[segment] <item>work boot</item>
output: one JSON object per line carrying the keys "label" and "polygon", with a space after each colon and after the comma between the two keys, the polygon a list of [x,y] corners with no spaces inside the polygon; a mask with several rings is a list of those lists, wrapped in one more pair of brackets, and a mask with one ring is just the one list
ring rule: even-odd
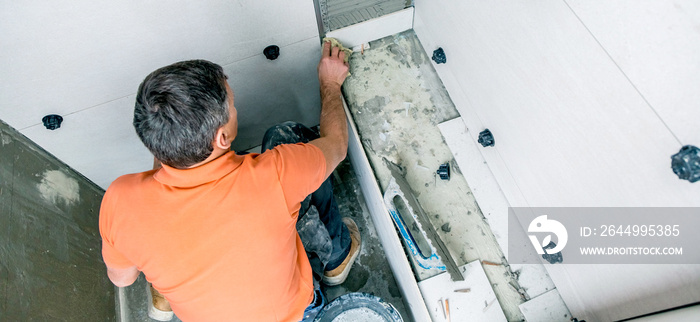
{"label": "work boot", "polygon": [[351,238],[351,246],[348,255],[338,267],[330,271],[325,271],[322,279],[325,284],[329,286],[333,286],[341,284],[347,279],[350,270],[356,258],[360,252],[361,244],[361,237],[356,223],[350,217],[345,217],[341,219],[347,227]]}
{"label": "work boot", "polygon": [[149,302],[148,316],[152,319],[159,321],[168,321],[172,320],[174,314],[168,301],[162,294],[151,285],[151,283],[147,283],[148,285],[148,304]]}

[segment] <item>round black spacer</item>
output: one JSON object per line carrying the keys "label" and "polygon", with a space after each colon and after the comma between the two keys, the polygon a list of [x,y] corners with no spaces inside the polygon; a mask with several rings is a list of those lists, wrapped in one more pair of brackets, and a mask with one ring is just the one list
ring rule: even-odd
{"label": "round black spacer", "polygon": [[436,62],[437,64],[441,64],[446,63],[446,56],[444,51],[440,46],[438,49],[434,50],[432,57],[432,60]]}
{"label": "round black spacer", "polygon": [[687,180],[693,183],[700,180],[700,150],[697,146],[687,145],[682,147],[678,153],[672,156],[672,169],[679,179]]}
{"label": "round black spacer", "polygon": [[264,49],[263,53],[266,58],[270,60],[274,60],[278,58],[280,54],[280,49],[278,46],[274,45],[270,45]]}
{"label": "round black spacer", "polygon": [[478,143],[480,143],[483,147],[494,146],[495,144],[495,139],[489,129],[485,129],[485,130],[479,133]]}
{"label": "round black spacer", "polygon": [[47,129],[52,130],[59,128],[63,120],[63,118],[59,115],[54,114],[50,114],[43,117],[42,120],[43,124]]}
{"label": "round black spacer", "polygon": [[440,165],[439,168],[436,173],[439,175],[442,180],[449,180],[450,178],[450,168],[449,163],[447,163]]}

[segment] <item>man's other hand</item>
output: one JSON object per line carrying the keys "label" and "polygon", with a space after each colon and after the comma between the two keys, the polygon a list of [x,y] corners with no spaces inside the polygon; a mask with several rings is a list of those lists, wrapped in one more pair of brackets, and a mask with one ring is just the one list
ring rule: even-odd
{"label": "man's other hand", "polygon": [[318,67],[319,81],[322,89],[326,86],[338,87],[339,88],[343,83],[348,74],[349,66],[345,61],[345,52],[336,47],[331,48],[331,42],[328,41],[323,44],[322,55]]}

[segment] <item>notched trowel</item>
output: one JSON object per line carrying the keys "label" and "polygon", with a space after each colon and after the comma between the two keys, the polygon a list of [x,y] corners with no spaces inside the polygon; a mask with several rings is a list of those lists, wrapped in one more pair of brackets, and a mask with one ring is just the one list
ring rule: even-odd
{"label": "notched trowel", "polygon": [[[405,178],[405,173],[400,166],[384,158],[382,159],[391,172],[392,177],[384,195],[384,201],[394,222],[417,264],[424,269],[432,269],[445,270],[450,274],[452,281],[463,281],[464,278],[446,246],[437,233],[435,229],[429,220],[427,215],[419,203],[414,193]],[[415,223],[427,242],[430,249],[429,255],[427,257],[428,252],[423,252],[419,248],[413,235],[402,218],[394,202],[396,196],[402,199],[410,216],[414,218]]]}

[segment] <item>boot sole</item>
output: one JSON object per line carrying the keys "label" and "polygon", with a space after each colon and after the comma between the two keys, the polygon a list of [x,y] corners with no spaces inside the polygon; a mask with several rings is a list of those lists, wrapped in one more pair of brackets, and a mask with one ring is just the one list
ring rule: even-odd
{"label": "boot sole", "polygon": [[[345,270],[342,271],[339,275],[330,277],[323,274],[322,281],[328,286],[335,286],[341,284],[346,280],[353,265],[357,257],[361,251],[362,243],[362,239],[360,234],[359,238],[359,244],[357,249],[355,253],[351,257],[347,265]],[[353,219],[352,223],[353,222],[357,228],[357,225]],[[358,232],[359,234],[359,227]]]}
{"label": "boot sole", "polygon": [[336,276],[330,277],[329,277],[325,275],[323,277],[323,282],[328,286],[335,286],[344,283],[347,278],[356,258],[359,254],[360,253],[360,249],[358,247],[358,251],[351,257],[346,269],[340,274]]}

